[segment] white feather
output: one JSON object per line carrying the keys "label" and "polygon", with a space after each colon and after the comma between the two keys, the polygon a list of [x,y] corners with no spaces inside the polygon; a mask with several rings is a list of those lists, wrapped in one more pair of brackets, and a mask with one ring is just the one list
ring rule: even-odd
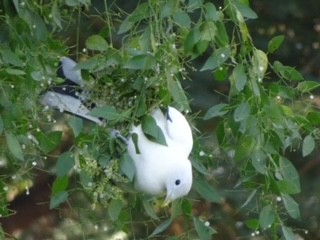
{"label": "white feather", "polygon": [[[162,130],[166,138],[167,146],[162,145],[149,140],[144,134],[140,125],[132,127],[131,133],[137,134],[138,138],[138,142],[137,143],[140,153],[137,153],[132,137],[128,140],[128,152],[133,160],[136,169],[135,182],[135,187],[139,190],[152,195],[160,195],[166,192],[166,203],[186,195],[190,191],[192,183],[192,168],[191,163],[188,157],[191,151],[193,142],[191,130],[190,126],[184,116],[173,107],[168,107],[168,116],[162,113],[161,109],[156,109],[152,114],[157,124]],[[176,181],[181,181],[178,185]]]}

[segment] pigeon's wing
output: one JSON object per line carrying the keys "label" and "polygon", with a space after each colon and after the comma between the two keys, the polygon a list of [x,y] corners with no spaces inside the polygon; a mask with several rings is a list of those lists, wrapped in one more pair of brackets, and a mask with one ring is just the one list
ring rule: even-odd
{"label": "pigeon's wing", "polygon": [[193,140],[191,128],[188,122],[184,116],[184,115],[174,108],[169,106],[168,109],[166,119],[165,129],[166,134],[168,137],[174,144],[174,146],[180,146],[181,150],[188,156],[190,153],[192,149],[193,144]]}
{"label": "pigeon's wing", "polygon": [[168,158],[165,156],[168,150],[166,150],[167,147],[157,143],[153,142],[146,138],[141,128],[141,124],[137,126],[133,126],[131,131],[131,135],[128,140],[127,150],[132,159],[135,166],[136,173],[135,174],[135,185],[136,189],[152,195],[158,195],[164,193],[165,189],[165,181],[166,177],[165,175],[167,171],[166,167]]}

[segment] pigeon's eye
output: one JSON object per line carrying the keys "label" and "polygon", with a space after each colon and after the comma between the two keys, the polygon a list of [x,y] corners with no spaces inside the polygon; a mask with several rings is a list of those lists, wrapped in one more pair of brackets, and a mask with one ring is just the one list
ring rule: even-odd
{"label": "pigeon's eye", "polygon": [[176,186],[180,185],[181,182],[178,178],[175,182],[175,185],[178,185]]}

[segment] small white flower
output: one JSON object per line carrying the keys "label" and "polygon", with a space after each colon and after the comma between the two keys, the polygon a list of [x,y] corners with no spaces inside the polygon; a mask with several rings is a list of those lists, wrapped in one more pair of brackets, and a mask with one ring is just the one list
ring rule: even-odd
{"label": "small white flower", "polygon": [[37,164],[37,162],[33,161],[32,164],[34,166],[38,165]]}
{"label": "small white flower", "polygon": [[207,227],[211,226],[210,225],[210,222],[208,221],[207,221],[203,224]]}
{"label": "small white flower", "polygon": [[263,66],[259,66],[259,71],[262,72],[264,71],[264,67]]}
{"label": "small white flower", "polygon": [[281,202],[282,200],[283,199],[279,196],[277,196],[276,200],[277,202]]}
{"label": "small white flower", "polygon": [[310,95],[309,97],[312,101],[314,99],[314,95]]}
{"label": "small white flower", "polygon": [[223,58],[225,58],[225,54],[223,53],[222,52],[220,56]]}
{"label": "small white flower", "polygon": [[29,195],[30,194],[29,187],[27,186],[25,187],[26,191],[26,195]]}
{"label": "small white flower", "polygon": [[205,152],[201,150],[199,153],[199,156],[205,156],[206,155]]}

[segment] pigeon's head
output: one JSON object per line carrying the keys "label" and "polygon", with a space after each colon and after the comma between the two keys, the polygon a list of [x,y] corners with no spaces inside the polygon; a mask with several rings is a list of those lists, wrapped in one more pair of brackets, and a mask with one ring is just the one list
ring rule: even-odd
{"label": "pigeon's head", "polygon": [[191,188],[192,184],[192,169],[191,162],[187,159],[185,160],[176,162],[176,166],[171,168],[170,174],[167,175],[166,184],[166,192],[167,194],[164,202],[163,205],[166,206],[171,202],[188,194]]}
{"label": "pigeon's head", "polygon": [[61,78],[68,80],[83,87],[84,83],[81,75],[81,71],[75,69],[77,63],[70,58],[66,57],[62,57],[60,60],[59,67],[57,71],[57,75]]}

